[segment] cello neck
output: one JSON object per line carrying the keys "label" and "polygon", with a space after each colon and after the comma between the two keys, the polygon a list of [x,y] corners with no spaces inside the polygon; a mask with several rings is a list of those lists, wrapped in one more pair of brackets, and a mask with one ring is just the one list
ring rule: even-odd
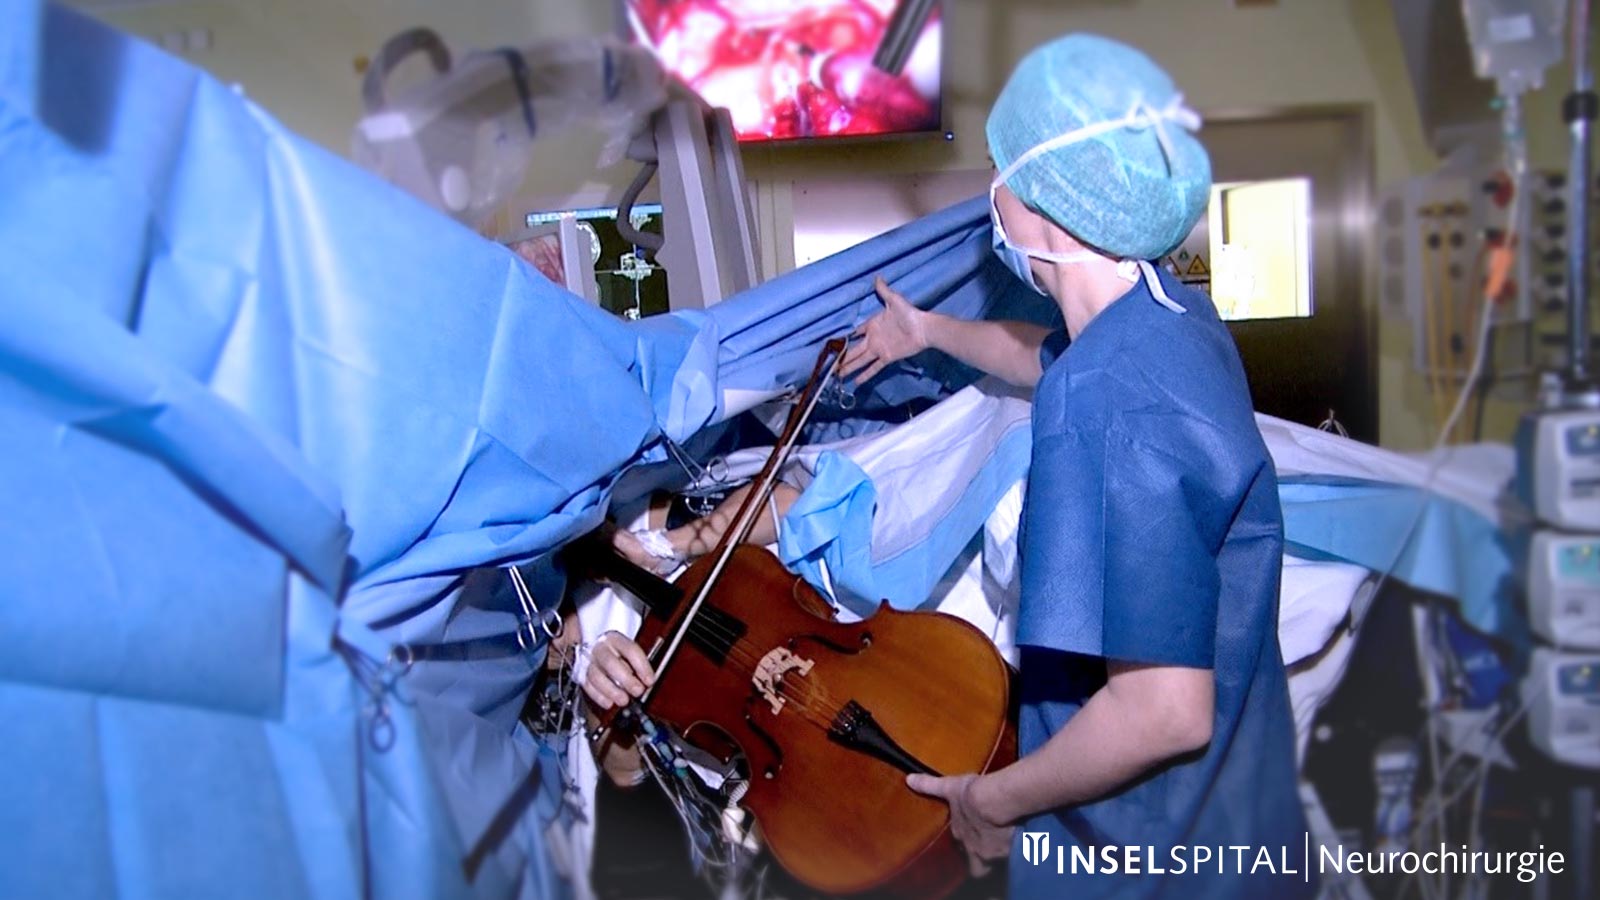
{"label": "cello neck", "polygon": [[667,619],[682,600],[682,591],[672,583],[637,565],[620,555],[599,530],[573,542],[569,550],[568,562],[576,564],[584,574],[604,579],[622,588],[642,601],[652,615]]}

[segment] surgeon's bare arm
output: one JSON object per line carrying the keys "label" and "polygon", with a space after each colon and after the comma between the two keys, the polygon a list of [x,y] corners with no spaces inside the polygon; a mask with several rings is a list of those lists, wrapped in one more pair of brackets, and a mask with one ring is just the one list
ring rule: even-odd
{"label": "surgeon's bare arm", "polygon": [[1214,674],[1208,669],[1145,665],[1108,661],[1108,682],[1045,745],[1006,768],[978,779],[971,787],[971,802],[978,814],[996,825],[1011,825],[1045,810],[1083,803],[1107,795],[1163,763],[1207,746],[1211,738],[1214,709]]}
{"label": "surgeon's bare arm", "polygon": [[918,309],[879,278],[874,285],[886,309],[862,325],[846,357],[845,369],[858,383],[871,379],[887,365],[927,349],[938,349],[973,367],[1018,386],[1033,387],[1041,377],[1040,348],[1050,329],[1030,323],[1011,321],[968,321]]}

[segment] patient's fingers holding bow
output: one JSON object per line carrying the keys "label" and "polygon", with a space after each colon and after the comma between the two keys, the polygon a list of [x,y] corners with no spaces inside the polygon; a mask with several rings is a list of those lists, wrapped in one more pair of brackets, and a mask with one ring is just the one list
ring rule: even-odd
{"label": "patient's fingers holding bow", "polygon": [[625,705],[633,698],[641,696],[654,677],[647,655],[634,641],[616,632],[608,632],[594,646],[584,684],[584,691],[594,703],[602,709]]}

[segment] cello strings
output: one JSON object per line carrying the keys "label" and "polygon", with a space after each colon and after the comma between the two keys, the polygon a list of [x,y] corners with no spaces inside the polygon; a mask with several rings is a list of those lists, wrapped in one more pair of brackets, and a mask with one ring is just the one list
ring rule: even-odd
{"label": "cello strings", "polygon": [[[793,683],[783,676],[778,676],[773,683],[774,693],[796,709],[806,719],[826,731],[832,727],[832,721],[842,710],[842,706],[835,701],[826,687],[809,680]],[[731,630],[709,620],[697,618],[688,626],[702,638],[721,637],[726,643],[725,659],[733,663],[734,671],[742,675],[753,676],[761,658],[748,648],[744,637],[735,637]]]}
{"label": "cello strings", "polygon": [[[750,648],[747,638],[736,626],[741,624],[736,618],[732,624],[698,614],[682,624],[687,637],[699,639],[700,649],[713,657],[720,654],[736,673],[753,677],[765,655]],[[773,691],[786,702],[795,704],[797,710],[806,713],[819,713],[830,718],[836,717],[843,708],[825,687],[808,679],[794,685],[781,675],[773,680]],[[831,724],[818,721],[818,725],[826,730]]]}
{"label": "cello strings", "polygon": [[[809,680],[800,682],[797,686],[803,688],[803,693],[784,694],[784,688],[790,686],[789,681],[781,676],[773,681],[775,690],[786,699],[801,705],[810,710],[818,711],[830,716],[837,716],[843,707],[836,703],[825,687]],[[734,663],[734,670],[740,674],[753,676],[759,665],[761,657],[756,656],[753,650],[748,649],[744,638],[725,632],[721,636],[728,640],[725,658]],[[713,625],[709,621],[696,619],[695,627]],[[702,629],[695,632],[705,637],[706,632]]]}
{"label": "cello strings", "polygon": [[743,649],[746,645],[746,638],[731,625],[698,616],[686,626],[694,630],[693,633],[707,640],[718,639],[726,646],[726,655],[730,658],[737,657],[746,664],[741,674],[753,674],[762,656],[754,655],[756,651]]}

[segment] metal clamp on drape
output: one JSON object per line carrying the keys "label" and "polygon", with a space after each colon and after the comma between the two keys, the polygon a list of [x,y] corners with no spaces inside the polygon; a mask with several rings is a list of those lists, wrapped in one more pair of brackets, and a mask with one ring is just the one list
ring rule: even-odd
{"label": "metal clamp on drape", "polygon": [[526,583],[521,571],[515,566],[510,566],[507,571],[522,610],[516,631],[517,643],[524,653],[532,655],[549,642],[557,640],[564,632],[564,621],[558,611],[553,607],[541,610]]}

